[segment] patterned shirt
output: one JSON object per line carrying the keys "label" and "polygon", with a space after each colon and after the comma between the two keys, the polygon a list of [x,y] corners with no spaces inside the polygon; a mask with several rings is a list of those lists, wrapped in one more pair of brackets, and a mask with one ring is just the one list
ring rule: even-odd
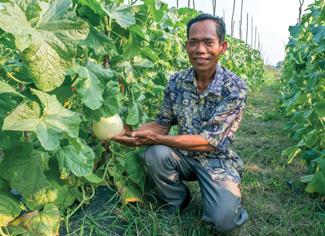
{"label": "patterned shirt", "polygon": [[237,76],[218,64],[216,72],[213,79],[206,90],[199,95],[196,76],[194,68],[190,68],[179,72],[171,76],[164,90],[165,99],[162,107],[157,115],[156,120],[160,125],[167,126],[177,125],[179,135],[200,135],[216,148],[216,150],[204,152],[179,150],[182,154],[197,159],[210,175],[214,181],[225,180],[230,180],[239,183],[241,182],[242,166],[242,162],[239,156],[229,148],[233,141],[244,111],[247,94],[247,87],[244,81]]}

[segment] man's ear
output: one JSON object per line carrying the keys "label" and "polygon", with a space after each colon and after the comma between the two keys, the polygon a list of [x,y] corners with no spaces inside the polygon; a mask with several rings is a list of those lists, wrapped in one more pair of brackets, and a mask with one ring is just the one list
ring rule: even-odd
{"label": "man's ear", "polygon": [[220,47],[221,45],[221,50],[220,54],[225,54],[228,47],[228,42],[226,41],[222,41]]}

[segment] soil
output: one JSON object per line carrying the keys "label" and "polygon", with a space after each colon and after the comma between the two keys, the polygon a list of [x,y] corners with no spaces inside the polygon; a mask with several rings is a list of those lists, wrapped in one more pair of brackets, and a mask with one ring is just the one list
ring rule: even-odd
{"label": "soil", "polygon": [[69,233],[66,227],[65,222],[61,222],[59,231],[59,235],[124,235],[125,222],[119,218],[118,213],[120,213],[115,210],[121,208],[116,206],[119,199],[116,196],[116,192],[112,191],[105,186],[101,186],[97,188],[94,197],[90,200],[88,205],[85,205],[83,209],[79,209],[74,215],[69,218]]}

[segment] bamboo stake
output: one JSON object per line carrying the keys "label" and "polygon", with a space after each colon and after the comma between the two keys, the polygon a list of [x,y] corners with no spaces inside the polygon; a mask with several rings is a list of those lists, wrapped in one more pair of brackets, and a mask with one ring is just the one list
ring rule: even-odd
{"label": "bamboo stake", "polygon": [[299,10],[299,16],[298,21],[300,24],[301,20],[302,10],[303,3],[304,5],[304,0],[299,0],[300,5]]}
{"label": "bamboo stake", "polygon": [[249,20],[248,21],[249,17],[248,12],[247,14],[247,20],[246,33],[246,45],[248,42],[248,32],[249,22],[248,24]]}
{"label": "bamboo stake", "polygon": [[239,32],[240,36],[240,40],[242,40],[242,20],[243,6],[243,0],[241,2],[241,10],[240,21]]}
{"label": "bamboo stake", "polygon": [[256,45],[257,41],[256,39],[257,37],[257,27],[255,27],[255,38],[254,49],[256,49]]}
{"label": "bamboo stake", "polygon": [[233,5],[233,9],[231,23],[231,37],[233,37],[234,29],[234,18],[235,6],[236,0],[234,0]]}
{"label": "bamboo stake", "polygon": [[214,17],[216,14],[216,0],[212,0],[212,4],[213,14]]}
{"label": "bamboo stake", "polygon": [[252,15],[251,22],[251,48],[253,48],[253,36],[254,32],[253,25],[253,17]]}

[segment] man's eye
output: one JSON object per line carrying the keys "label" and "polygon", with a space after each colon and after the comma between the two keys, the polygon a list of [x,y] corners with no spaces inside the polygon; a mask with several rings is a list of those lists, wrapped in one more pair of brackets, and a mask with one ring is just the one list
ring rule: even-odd
{"label": "man's eye", "polygon": [[205,44],[209,45],[213,45],[214,43],[214,41],[207,41],[207,43]]}
{"label": "man's eye", "polygon": [[189,45],[196,45],[198,43],[194,41],[189,41]]}

